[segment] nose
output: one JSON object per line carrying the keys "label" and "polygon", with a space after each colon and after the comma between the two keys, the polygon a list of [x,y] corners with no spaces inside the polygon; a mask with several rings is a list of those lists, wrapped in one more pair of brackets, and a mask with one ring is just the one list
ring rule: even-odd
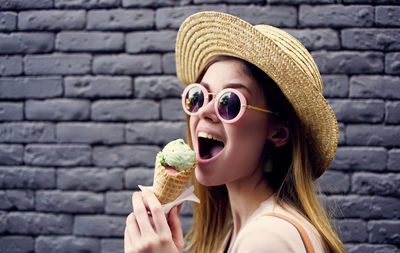
{"label": "nose", "polygon": [[200,107],[199,113],[199,117],[202,119],[204,119],[212,122],[215,123],[219,122],[219,119],[215,112],[214,107],[215,99],[214,101],[215,95],[214,93],[208,93],[208,103],[201,108]]}

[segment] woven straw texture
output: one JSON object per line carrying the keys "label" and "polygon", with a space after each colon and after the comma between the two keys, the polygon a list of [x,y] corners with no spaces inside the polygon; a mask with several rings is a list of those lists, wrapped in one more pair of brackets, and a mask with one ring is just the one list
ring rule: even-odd
{"label": "woven straw texture", "polygon": [[203,68],[210,60],[219,55],[228,55],[237,57],[252,63],[264,71],[275,81],[294,108],[298,116],[306,127],[308,144],[312,153],[312,161],[314,177],[318,178],[327,168],[335,155],[338,141],[338,127],[335,115],[322,94],[323,86],[321,77],[317,67],[312,57],[305,47],[291,35],[277,28],[266,25],[258,25],[254,26],[234,16],[228,14],[216,12],[200,12],[189,17],[183,22],[177,35],[176,50],[176,65],[178,78],[184,86],[194,82]]}
{"label": "woven straw texture", "polygon": [[183,191],[190,178],[193,173],[197,163],[195,163],[193,167],[187,170],[182,171],[175,174],[170,174],[161,164],[157,158],[156,159],[153,184],[153,191],[156,196],[162,205],[171,202],[177,198]]}

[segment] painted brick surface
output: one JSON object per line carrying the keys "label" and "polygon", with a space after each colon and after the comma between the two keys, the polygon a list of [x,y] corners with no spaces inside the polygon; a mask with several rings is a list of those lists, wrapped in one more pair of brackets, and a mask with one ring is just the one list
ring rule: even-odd
{"label": "painted brick surface", "polygon": [[[176,77],[174,47],[178,27],[186,17],[196,12],[206,10],[222,11],[236,15],[254,24],[264,23],[282,28],[301,41],[312,53],[323,77],[324,92],[339,121],[339,147],[330,168],[317,182],[321,190],[321,198],[330,210],[340,231],[340,235],[350,253],[399,253],[400,183],[400,8],[398,0],[167,0],[43,0],[39,1],[19,0],[2,0],[0,6],[0,252],[46,253],[51,252],[81,252],[100,253],[123,252],[123,237],[126,215],[131,212],[131,194],[141,185],[152,185],[155,156],[165,143],[173,139],[185,137],[186,118],[181,108],[180,95],[183,89]],[[185,203],[181,215],[184,233],[191,225],[192,207]]]}

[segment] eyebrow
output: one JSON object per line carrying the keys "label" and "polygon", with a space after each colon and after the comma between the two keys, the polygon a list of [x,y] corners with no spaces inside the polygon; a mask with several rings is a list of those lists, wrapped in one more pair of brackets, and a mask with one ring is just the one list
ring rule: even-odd
{"label": "eyebrow", "polygon": [[[230,88],[237,89],[242,88],[246,90],[251,94],[250,90],[247,87],[240,83],[228,83],[223,85],[223,89]],[[210,91],[210,87],[208,83],[202,82],[199,83],[204,86],[208,91]]]}

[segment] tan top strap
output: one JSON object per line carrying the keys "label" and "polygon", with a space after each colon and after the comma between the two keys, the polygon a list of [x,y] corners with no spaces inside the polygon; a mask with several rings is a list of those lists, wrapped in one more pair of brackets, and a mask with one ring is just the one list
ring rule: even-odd
{"label": "tan top strap", "polygon": [[307,253],[315,253],[315,252],[310,239],[306,231],[305,230],[298,222],[291,218],[287,216],[277,213],[268,213],[264,215],[267,216],[271,216],[283,219],[290,223],[296,228],[300,235],[304,245]]}

